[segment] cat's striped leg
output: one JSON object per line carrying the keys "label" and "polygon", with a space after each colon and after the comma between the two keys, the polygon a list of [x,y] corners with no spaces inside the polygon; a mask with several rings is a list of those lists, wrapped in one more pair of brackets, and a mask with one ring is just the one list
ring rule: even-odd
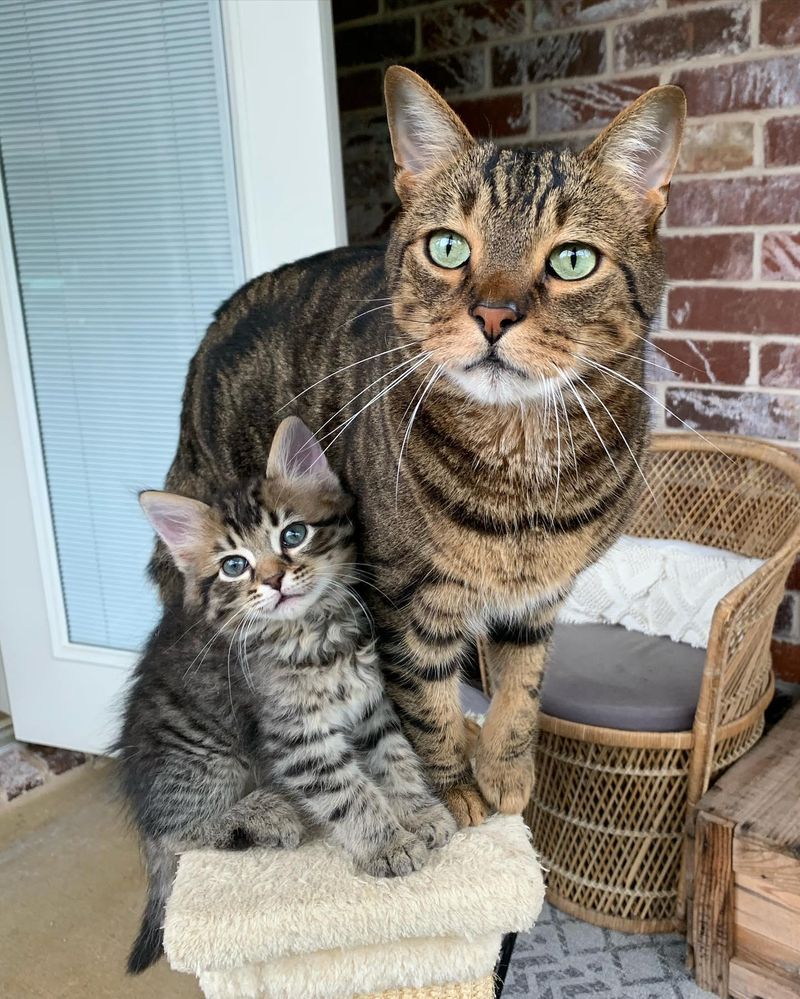
{"label": "cat's striped leg", "polygon": [[383,698],[360,723],[352,741],[355,749],[362,754],[366,767],[377,782],[386,798],[390,808],[404,828],[417,834],[430,848],[443,846],[451,837],[457,827],[454,819],[445,806],[433,794],[424,774],[422,764],[402,731],[398,717],[388,698]]}
{"label": "cat's striped leg", "polygon": [[489,630],[488,663],[493,686],[492,701],[479,738],[476,756],[476,771],[479,786],[487,801],[500,812],[515,814],[522,812],[529,800],[534,780],[534,762],[533,757],[542,679],[557,609],[556,605],[538,609],[525,616],[491,623]]}
{"label": "cat's striped leg", "polygon": [[424,765],[435,790],[445,802],[460,826],[479,825],[490,812],[475,782],[467,752],[467,735],[460,700],[460,669],[471,648],[472,638],[463,604],[463,587],[443,580],[421,582],[409,603],[392,613],[392,626],[382,631],[381,654],[388,690],[397,708],[406,733]]}

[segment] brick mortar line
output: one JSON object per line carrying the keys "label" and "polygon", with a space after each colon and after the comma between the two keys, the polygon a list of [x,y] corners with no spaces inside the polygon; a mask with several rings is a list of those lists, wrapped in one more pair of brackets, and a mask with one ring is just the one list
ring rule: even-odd
{"label": "brick mortar line", "polygon": [[678,378],[653,379],[653,381],[667,388],[679,388],[689,390],[703,390],[710,389],[728,392],[735,392],[762,395],[772,398],[785,397],[792,399],[800,399],[800,390],[758,384],[750,385],[720,381],[716,382],[695,382],[685,381]]}
{"label": "brick mortar line", "polygon": [[678,290],[683,287],[696,288],[717,288],[730,290],[732,287],[751,290],[792,291],[797,292],[800,288],[792,287],[799,282],[782,280],[753,278],[743,279],[721,279],[717,278],[697,279],[670,279],[670,290]]}
{"label": "brick mortar line", "polygon": [[[741,53],[716,53],[633,67],[619,68],[609,64],[598,73],[571,77],[558,76],[551,80],[534,83],[525,82],[496,88],[490,78],[485,90],[500,91],[511,88],[529,87],[534,88],[557,85],[569,86],[576,82],[624,82],[625,78],[648,75],[657,76],[682,70],[690,70],[768,61],[772,59],[800,55],[800,45],[781,47],[767,47],[747,50]],[[434,62],[449,56],[469,53],[498,46],[519,44],[540,39],[550,35],[575,33],[575,29],[561,29],[557,32],[546,32],[536,33],[524,38],[513,36],[488,39],[473,43],[434,50],[417,49],[411,59],[427,59]],[[337,75],[345,75],[362,69],[381,68],[390,59],[381,59],[371,62],[360,63],[355,66],[337,68]],[[608,22],[601,22],[591,30],[603,34]],[[610,63],[606,50],[605,62]],[[417,30],[422,31],[420,22]]]}
{"label": "brick mortar line", "polygon": [[[714,343],[743,343],[755,346],[771,346],[775,345],[800,347],[796,334],[756,334],[744,332],[740,333],[729,333],[698,331],[684,331],[666,328],[661,332],[652,333],[652,338],[678,343],[686,340],[695,341],[705,340]],[[653,348],[658,349],[654,343]]]}
{"label": "brick mortar line", "polygon": [[670,226],[667,218],[667,224],[661,230],[661,236],[734,235],[739,233],[748,234],[769,233],[778,232],[799,235],[800,231],[799,223],[748,223],[740,225],[724,225]]}

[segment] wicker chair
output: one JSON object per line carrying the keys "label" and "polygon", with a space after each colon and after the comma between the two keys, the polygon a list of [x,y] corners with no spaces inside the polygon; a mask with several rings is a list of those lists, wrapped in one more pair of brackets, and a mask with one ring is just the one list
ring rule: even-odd
{"label": "wicker chair", "polygon": [[781,449],[750,439],[711,434],[707,442],[692,434],[663,434],[655,436],[647,476],[656,499],[646,491],[627,532],[641,537],[681,539],[767,560],[720,601],[714,614],[693,728],[689,731],[656,733],[599,728],[541,714],[536,784],[526,816],[548,877],[548,899],[558,908],[590,923],[628,932],[658,932],[684,929],[682,863],[686,815],[716,776],[750,748],[761,736],[765,709],[774,691],[769,642],[788,573],[800,545],[800,462]]}

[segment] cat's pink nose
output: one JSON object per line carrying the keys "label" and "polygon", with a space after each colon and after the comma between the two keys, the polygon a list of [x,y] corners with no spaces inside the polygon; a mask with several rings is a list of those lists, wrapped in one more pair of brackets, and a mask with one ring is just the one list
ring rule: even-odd
{"label": "cat's pink nose", "polygon": [[261,581],[265,584],[278,591],[280,591],[280,586],[285,573],[281,571],[269,577],[265,578]]}
{"label": "cat's pink nose", "polygon": [[516,307],[509,305],[502,306],[482,303],[472,308],[471,313],[480,326],[484,336],[491,345],[497,342],[507,330],[508,327],[519,320],[520,315]]}

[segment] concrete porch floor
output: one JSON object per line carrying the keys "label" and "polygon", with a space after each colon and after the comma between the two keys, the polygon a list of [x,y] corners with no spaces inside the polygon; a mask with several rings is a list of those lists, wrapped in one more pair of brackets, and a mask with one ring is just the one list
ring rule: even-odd
{"label": "concrete porch floor", "polygon": [[126,954],[137,930],[144,899],[144,877],[135,840],[126,826],[114,795],[111,764],[87,765],[59,779],[55,786],[25,795],[0,809],[0,995],[5,999],[198,999],[202,994],[193,978],[170,971],[164,960],[137,979],[124,975]]}

